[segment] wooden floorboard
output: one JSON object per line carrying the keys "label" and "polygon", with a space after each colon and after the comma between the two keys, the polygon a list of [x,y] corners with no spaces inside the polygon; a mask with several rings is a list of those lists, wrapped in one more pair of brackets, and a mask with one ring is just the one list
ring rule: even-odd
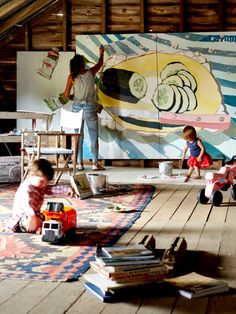
{"label": "wooden floorboard", "polygon": [[42,314],[47,313],[54,314],[94,314],[101,313],[105,314],[128,313],[149,314],[153,313],[164,314],[182,314],[186,313],[197,314],[232,314],[236,312],[236,202],[231,199],[230,191],[223,192],[223,203],[219,208],[208,204],[202,205],[197,202],[197,193],[202,186],[191,184],[161,184],[156,186],[156,191],[152,199],[140,217],[120,239],[117,243],[121,245],[140,242],[145,234],[151,234],[155,236],[157,249],[165,250],[176,236],[182,236],[186,238],[188,258],[193,262],[192,267],[196,267],[197,271],[207,275],[213,274],[228,281],[232,289],[227,295],[218,295],[192,300],[187,299],[177,295],[158,295],[146,298],[138,298],[112,304],[103,303],[84,289],[84,281],[82,277],[78,281],[66,283],[12,280],[0,280],[0,313],[9,314],[13,313],[22,314]]}

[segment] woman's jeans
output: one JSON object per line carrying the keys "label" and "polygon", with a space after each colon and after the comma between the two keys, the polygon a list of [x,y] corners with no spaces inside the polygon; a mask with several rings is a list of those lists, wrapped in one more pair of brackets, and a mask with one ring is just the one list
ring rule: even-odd
{"label": "woman's jeans", "polygon": [[[83,118],[81,128],[81,132],[82,134],[80,138],[79,145],[78,161],[81,163],[83,162],[83,146],[84,134],[83,136],[84,130],[84,121],[86,121],[90,139],[91,148],[92,160],[95,164],[98,160],[98,118],[96,110],[95,104],[89,103],[84,101],[82,102],[74,102],[72,108],[72,112],[78,112],[83,109]],[[76,130],[74,131],[78,133],[78,129],[74,129]]]}

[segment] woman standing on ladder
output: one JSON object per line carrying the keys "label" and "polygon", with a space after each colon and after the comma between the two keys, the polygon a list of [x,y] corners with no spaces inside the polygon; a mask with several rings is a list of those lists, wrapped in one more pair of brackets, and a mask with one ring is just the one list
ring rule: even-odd
{"label": "woman standing on ladder", "polygon": [[[82,134],[84,127],[84,120],[86,122],[88,129],[91,145],[92,160],[93,164],[92,166],[92,170],[103,170],[105,169],[98,164],[98,116],[96,110],[96,98],[94,78],[95,75],[99,70],[103,64],[104,47],[100,45],[99,50],[100,56],[97,64],[92,67],[88,69],[85,66],[85,60],[83,55],[76,54],[70,61],[70,73],[67,80],[66,88],[64,92],[64,97],[70,98],[70,94],[72,87],[74,92],[73,99],[72,112],[78,112],[83,109],[83,119],[81,128]],[[84,138],[83,133],[80,139],[79,147],[78,164],[78,170],[84,170],[83,159],[83,142]]]}

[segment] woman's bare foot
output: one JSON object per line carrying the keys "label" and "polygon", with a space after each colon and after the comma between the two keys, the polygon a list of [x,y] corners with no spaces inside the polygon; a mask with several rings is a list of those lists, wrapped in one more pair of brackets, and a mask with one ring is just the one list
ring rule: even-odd
{"label": "woman's bare foot", "polygon": [[95,162],[92,166],[92,170],[95,171],[101,170],[105,170],[105,168],[100,165],[96,162],[96,164]]}
{"label": "woman's bare foot", "polygon": [[194,176],[196,177],[192,177],[195,179],[201,179],[201,176]]}

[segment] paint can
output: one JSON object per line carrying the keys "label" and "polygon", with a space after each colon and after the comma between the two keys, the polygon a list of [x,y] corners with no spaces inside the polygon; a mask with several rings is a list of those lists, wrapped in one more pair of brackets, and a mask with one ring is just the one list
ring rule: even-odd
{"label": "paint can", "polygon": [[173,164],[173,162],[171,161],[162,161],[164,162],[159,162],[159,172],[162,177],[167,177],[172,176]]}
{"label": "paint can", "polygon": [[102,174],[87,174],[88,179],[90,183],[93,193],[94,194],[101,194],[107,188],[107,184],[108,180],[107,181],[107,176]]}

